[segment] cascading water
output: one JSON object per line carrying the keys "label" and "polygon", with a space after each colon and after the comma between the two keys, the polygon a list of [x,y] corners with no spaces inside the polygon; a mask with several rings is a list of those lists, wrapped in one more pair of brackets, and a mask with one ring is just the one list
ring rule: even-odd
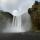
{"label": "cascading water", "polygon": [[[13,20],[12,24],[10,28],[11,31],[9,32],[13,31],[11,32],[25,32],[25,31],[22,27],[21,15],[22,15],[27,12],[28,8],[31,7],[34,2],[35,1],[30,0],[32,1],[27,0],[29,1],[25,0],[15,0],[15,3],[14,1],[13,3],[14,0],[9,0],[11,1],[7,0],[2,1],[4,0],[2,0],[1,7],[2,10],[8,12],[10,12],[13,16]],[[18,2],[16,2],[16,1],[17,1]],[[30,4],[31,4],[31,5],[30,6]]]}
{"label": "cascading water", "polygon": [[[14,26],[14,31],[19,32],[24,32],[24,29],[22,27],[21,15],[19,17],[19,15],[15,15],[15,13],[18,13],[19,14],[19,11],[16,10],[11,13],[14,15],[12,24],[12,28]],[[15,18],[14,19],[14,17],[15,17]],[[13,25],[13,24],[14,24],[15,25]]]}
{"label": "cascading water", "polygon": [[[21,16],[17,16],[16,18],[15,16],[15,23],[13,20],[12,25],[14,22],[15,27],[14,25],[14,31],[19,32],[23,32],[23,30],[21,26]],[[14,18],[13,19],[14,21]],[[13,25],[12,26],[13,28]]]}

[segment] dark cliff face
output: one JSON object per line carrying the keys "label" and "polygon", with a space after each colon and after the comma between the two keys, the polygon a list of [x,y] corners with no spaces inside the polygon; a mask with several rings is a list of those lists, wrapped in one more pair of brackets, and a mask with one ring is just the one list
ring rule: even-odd
{"label": "dark cliff face", "polygon": [[40,31],[40,2],[39,5],[37,1],[34,5],[31,6],[33,7],[28,9],[28,13],[30,14],[32,23],[32,31]]}
{"label": "dark cliff face", "polygon": [[6,26],[6,22],[9,20],[11,24],[13,17],[9,12],[4,12],[0,10],[0,32],[2,32],[2,31]]}

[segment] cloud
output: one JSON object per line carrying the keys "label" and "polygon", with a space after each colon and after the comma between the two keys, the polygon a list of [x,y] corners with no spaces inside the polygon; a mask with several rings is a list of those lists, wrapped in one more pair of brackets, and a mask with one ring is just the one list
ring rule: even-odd
{"label": "cloud", "polygon": [[40,0],[35,0],[38,1],[40,2]]}
{"label": "cloud", "polygon": [[[0,0],[1,1],[2,1],[0,5],[0,9],[4,10],[11,11],[15,9],[21,8],[22,10],[24,7],[28,8],[31,7],[34,2],[34,0]],[[16,7],[15,5],[16,3]],[[27,6],[25,6],[25,5],[26,5]]]}

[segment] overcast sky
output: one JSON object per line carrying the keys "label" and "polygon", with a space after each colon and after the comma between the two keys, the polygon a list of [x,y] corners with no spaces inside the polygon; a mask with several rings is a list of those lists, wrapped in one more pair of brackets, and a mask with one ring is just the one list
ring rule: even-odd
{"label": "overcast sky", "polygon": [[[35,0],[0,0],[0,9],[11,9],[11,10],[16,9],[17,7],[22,7],[23,8],[23,5],[27,5],[27,8],[32,6],[31,6],[34,3]],[[4,4],[7,4],[8,7],[5,7],[5,5]],[[40,1],[40,0],[37,0],[37,1]],[[11,5],[9,5],[10,3]],[[1,6],[1,5],[3,5]],[[9,6],[8,5],[9,5]],[[16,6],[15,6],[16,5]]]}
{"label": "overcast sky", "polygon": [[[0,0],[0,10],[2,10],[7,11],[12,13],[15,9],[16,10],[21,11],[21,13],[27,11],[30,6],[31,8],[35,0]],[[19,13],[18,15],[20,15]],[[16,12],[16,14],[17,14],[17,13]]]}

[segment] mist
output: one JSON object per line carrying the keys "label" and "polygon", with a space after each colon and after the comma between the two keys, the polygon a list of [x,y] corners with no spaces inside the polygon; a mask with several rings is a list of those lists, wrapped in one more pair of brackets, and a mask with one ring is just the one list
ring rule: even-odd
{"label": "mist", "polygon": [[[5,32],[5,33],[8,32],[9,33],[9,32],[16,32],[16,33],[19,33],[19,32],[26,32],[31,30],[31,18],[30,18],[30,15],[28,14],[28,8],[32,7],[33,4],[34,4],[34,1],[32,0],[29,1],[29,0],[15,0],[15,1],[13,0],[11,1],[11,0],[1,0],[1,3],[0,3],[0,10],[3,10],[4,12],[9,12],[14,17],[12,18],[12,22],[10,22],[11,18],[9,17],[8,20],[5,21],[6,24],[5,24],[4,29],[2,30],[2,32]],[[17,24],[16,26],[13,25]],[[17,10],[17,12],[15,10]],[[15,21],[17,22],[15,23]],[[5,18],[2,18],[5,19]],[[17,26],[17,25],[19,25]],[[10,2],[9,2],[10,1]],[[15,11],[15,12],[14,11]],[[20,17],[21,17],[21,18]],[[10,18],[10,19],[9,19]],[[15,18],[16,18],[16,19]],[[19,18],[20,18],[20,19]],[[21,20],[20,20],[21,19]],[[1,24],[2,25],[2,24]],[[2,27],[3,27],[3,26]]]}

